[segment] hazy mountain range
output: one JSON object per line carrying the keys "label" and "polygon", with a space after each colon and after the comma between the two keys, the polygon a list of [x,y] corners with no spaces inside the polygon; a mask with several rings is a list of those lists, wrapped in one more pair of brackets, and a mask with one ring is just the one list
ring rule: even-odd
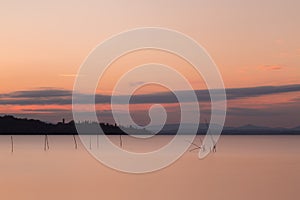
{"label": "hazy mountain range", "polygon": [[[300,126],[295,127],[293,128],[289,128],[277,127],[275,128],[263,126],[257,126],[249,124],[246,125],[237,127],[223,127],[222,134],[227,135],[300,135]],[[179,124],[166,124],[159,133],[162,134],[172,134],[176,133],[179,127]],[[206,134],[207,132],[207,125],[205,124],[199,124],[198,130],[197,133],[200,134]],[[191,130],[192,125],[187,123],[180,126],[182,126],[181,130],[185,133],[191,133],[192,128]],[[213,135],[214,129],[221,129],[220,125],[213,124],[211,130]],[[151,127],[150,130],[153,129],[151,128],[155,129],[158,127]]]}

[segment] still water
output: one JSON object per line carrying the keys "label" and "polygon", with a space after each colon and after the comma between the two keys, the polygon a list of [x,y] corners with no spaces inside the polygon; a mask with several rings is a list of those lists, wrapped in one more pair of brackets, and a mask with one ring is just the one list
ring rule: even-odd
{"label": "still water", "polygon": [[[110,169],[102,164],[90,155],[77,137],[78,148],[75,149],[73,136],[48,136],[49,150],[44,151],[44,136],[13,136],[14,149],[11,153],[11,141],[10,136],[0,136],[0,199],[7,199],[11,200],[22,199],[30,200],[39,199],[47,200],[68,199],[91,199],[176,199],[263,199],[300,199],[300,136],[221,136],[217,148],[217,153],[211,154],[203,160],[198,160],[197,151],[187,152],[177,161],[170,166],[157,172],[142,174],[129,174]],[[146,140],[139,140],[123,135],[123,148],[129,151],[145,152],[157,149],[171,140],[172,136],[159,136]],[[119,144],[119,136],[110,136],[111,140],[117,145]],[[199,138],[195,138],[195,143],[200,143]],[[98,148],[95,144],[92,148]]]}

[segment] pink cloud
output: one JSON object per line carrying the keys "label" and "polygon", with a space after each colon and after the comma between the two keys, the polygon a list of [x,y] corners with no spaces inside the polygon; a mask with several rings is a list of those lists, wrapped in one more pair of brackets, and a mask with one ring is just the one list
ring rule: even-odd
{"label": "pink cloud", "polygon": [[281,70],[285,67],[284,66],[278,65],[262,65],[258,67],[260,68],[259,69],[267,71],[274,71]]}

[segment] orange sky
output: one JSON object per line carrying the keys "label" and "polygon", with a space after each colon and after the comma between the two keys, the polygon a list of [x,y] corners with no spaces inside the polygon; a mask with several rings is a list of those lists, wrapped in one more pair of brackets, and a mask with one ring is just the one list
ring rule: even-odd
{"label": "orange sky", "polygon": [[[72,90],[74,81],[74,76],[83,61],[92,49],[106,38],[125,30],[143,26],[150,26],[163,27],[177,30],[193,38],[205,48],[219,67],[227,88],[251,87],[255,86],[299,84],[300,66],[300,22],[299,18],[300,2],[296,0],[237,1],[233,0],[218,2],[193,0],[185,2],[180,0],[160,1],[136,1],[50,1],[44,2],[32,0],[24,1],[12,1],[3,1],[0,8],[1,17],[0,22],[1,30],[0,45],[0,93],[7,93],[15,91],[49,87]],[[123,70],[155,60],[174,67],[186,75],[196,89],[205,89],[205,85],[199,76],[194,73],[184,61],[173,55],[155,51],[134,52],[113,63],[111,70],[100,85],[99,90],[106,92],[110,91],[114,81]],[[156,90],[149,88],[141,92],[152,92]],[[296,95],[287,95],[289,101]],[[276,102],[270,97],[268,102]],[[177,89],[182,89],[179,84]]]}
{"label": "orange sky", "polygon": [[[298,14],[300,1],[257,1],[245,2],[233,1],[219,2],[191,1],[187,2],[177,1],[171,1],[173,6],[168,6],[170,1],[132,1],[128,2],[120,1],[89,1],[85,2],[75,1],[59,1],[43,2],[30,0],[25,2],[13,1],[5,1],[0,8],[1,13],[0,64],[0,74],[1,86],[4,82],[7,87],[0,87],[1,92],[15,90],[40,87],[51,87],[72,88],[73,78],[62,75],[75,74],[82,61],[95,46],[109,36],[128,29],[143,26],[159,26],[174,29],[191,36],[206,48],[220,68],[226,85],[230,87],[237,87],[253,85],[279,84],[294,83],[298,81],[300,57],[300,24]],[[274,70],[263,66],[280,66],[282,70]]]}

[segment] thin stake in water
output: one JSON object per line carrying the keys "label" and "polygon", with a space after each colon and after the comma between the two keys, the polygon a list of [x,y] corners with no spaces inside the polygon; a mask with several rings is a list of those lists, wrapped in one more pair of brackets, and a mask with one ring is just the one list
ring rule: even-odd
{"label": "thin stake in water", "polygon": [[45,136],[44,149],[44,151],[47,151],[49,148],[48,136],[46,134]]}
{"label": "thin stake in water", "polygon": [[73,133],[73,137],[75,148],[76,150],[78,148],[76,138],[74,134]]}
{"label": "thin stake in water", "polygon": [[13,136],[11,136],[11,150],[12,154],[14,151],[14,147]]}
{"label": "thin stake in water", "polygon": [[[209,150],[212,151],[214,153],[216,153],[216,146],[217,144],[213,138],[212,133],[211,135],[209,132],[206,134],[210,134],[210,136],[213,143],[213,147]],[[209,121],[205,120],[207,128],[208,131],[209,129],[209,127],[208,122]]]}

